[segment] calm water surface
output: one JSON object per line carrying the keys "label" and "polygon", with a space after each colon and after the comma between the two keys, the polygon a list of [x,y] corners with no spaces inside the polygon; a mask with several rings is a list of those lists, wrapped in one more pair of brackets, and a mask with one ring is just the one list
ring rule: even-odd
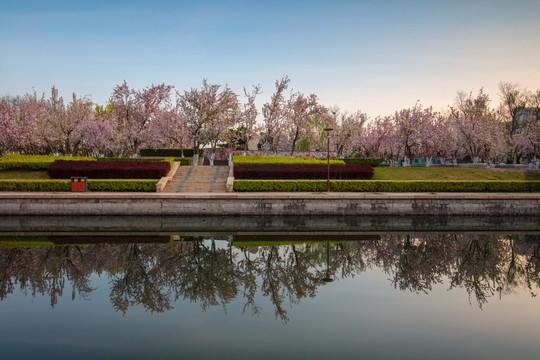
{"label": "calm water surface", "polygon": [[488,229],[469,231],[378,231],[342,224],[315,232],[298,231],[298,224],[288,231],[283,228],[267,228],[262,231],[234,231],[188,234],[170,229],[135,234],[92,231],[85,227],[82,235],[56,227],[41,232],[19,219],[30,232],[6,232],[0,237],[0,343],[3,358],[264,358],[319,359],[323,358],[442,359],[469,358],[481,359],[536,358],[539,350],[540,315],[538,295],[540,280],[540,237],[536,231],[492,232]]}

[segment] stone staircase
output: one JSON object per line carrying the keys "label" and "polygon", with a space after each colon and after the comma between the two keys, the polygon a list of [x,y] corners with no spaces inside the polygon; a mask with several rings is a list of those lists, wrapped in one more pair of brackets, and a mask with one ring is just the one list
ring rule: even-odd
{"label": "stone staircase", "polygon": [[164,189],[164,192],[209,192],[213,193],[226,192],[226,183],[229,172],[229,166],[181,166],[178,170],[175,175],[167,184]]}

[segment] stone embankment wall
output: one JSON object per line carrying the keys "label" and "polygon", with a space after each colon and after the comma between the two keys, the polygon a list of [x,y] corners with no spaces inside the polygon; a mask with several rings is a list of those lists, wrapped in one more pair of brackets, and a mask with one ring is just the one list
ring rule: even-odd
{"label": "stone embankment wall", "polygon": [[322,216],[332,215],[369,216],[540,216],[540,194],[469,194],[465,193],[453,194],[393,193],[383,194],[361,193],[319,193],[315,194],[297,193],[224,193],[220,194],[200,193],[119,193],[0,193],[0,215],[59,215],[66,216],[99,215],[118,216],[125,215],[180,216]]}
{"label": "stone embankment wall", "polygon": [[500,233],[504,234],[515,233],[524,233],[538,235],[540,231],[540,222],[538,216],[432,216],[428,217],[422,216],[241,216],[207,216],[203,217],[183,216],[99,216],[47,216],[0,216],[0,234],[4,236],[39,235],[87,235],[92,236],[115,235],[175,235],[190,236],[227,235],[294,234],[324,235],[329,234],[371,234],[392,233],[406,234],[421,233],[472,233],[487,234]]}

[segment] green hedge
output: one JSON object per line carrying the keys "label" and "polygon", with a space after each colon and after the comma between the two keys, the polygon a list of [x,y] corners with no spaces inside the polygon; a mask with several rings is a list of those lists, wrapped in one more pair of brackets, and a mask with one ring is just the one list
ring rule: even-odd
{"label": "green hedge", "polygon": [[316,180],[234,180],[233,191],[238,192],[321,192],[326,191],[327,187],[326,181]]}
{"label": "green hedge", "polygon": [[[234,165],[257,165],[280,164],[309,165],[314,165],[327,164],[327,159],[301,158],[293,157],[295,158],[290,158],[275,156],[255,156],[233,155],[233,161]],[[345,165],[345,162],[342,160],[330,159],[330,165]]]}
{"label": "green hedge", "polygon": [[192,163],[192,158],[174,158],[175,163],[176,162],[180,162],[181,166],[190,166]]}
{"label": "green hedge", "polygon": [[171,169],[175,161],[180,161],[182,165],[191,165],[191,158],[183,158],[175,159],[171,157],[158,159],[152,158],[134,158],[112,157],[95,158],[91,157],[81,157],[77,156],[71,157],[63,156],[41,155],[27,155],[7,154],[0,158],[0,168],[8,170],[47,170],[48,166],[56,160],[88,161],[168,161],[171,165]]}
{"label": "green hedge", "polygon": [[[71,192],[71,180],[0,180],[0,191],[5,192]],[[156,185],[159,180],[118,180],[88,180],[88,191],[101,192],[156,192]]]}
{"label": "green hedge", "polygon": [[5,192],[69,192],[71,188],[70,187],[70,180],[0,180],[0,191]]}
{"label": "green hedge", "polygon": [[345,164],[353,164],[370,165],[374,167],[379,166],[380,166],[382,162],[382,158],[345,158],[339,160],[343,160]]}
{"label": "green hedge", "polygon": [[[331,180],[331,191],[336,192],[540,192],[540,181],[387,181],[365,180]],[[291,180],[235,180],[233,189],[237,192],[319,192],[326,191],[326,180],[301,181]]]}
{"label": "green hedge", "polygon": [[88,180],[88,191],[99,192],[156,192],[156,186],[159,180],[124,180],[120,179],[108,180],[99,180]]}
{"label": "green hedge", "polygon": [[100,161],[167,161],[171,164],[171,168],[173,167],[174,163],[175,162],[179,162],[183,166],[192,164],[192,159],[191,157],[187,158],[176,158],[172,157],[160,158],[155,158],[141,157],[133,158],[111,157],[105,157],[103,158],[98,158],[95,160]]}
{"label": "green hedge", "polygon": [[194,153],[194,149],[156,149],[148,148],[146,149],[140,149],[139,153],[141,157],[142,156],[152,156],[183,157],[181,156],[188,157],[193,157]]}
{"label": "green hedge", "polygon": [[6,154],[0,158],[0,168],[8,170],[46,170],[50,164],[57,160],[75,160],[79,161],[83,160],[90,161],[95,161],[95,158],[83,157],[51,156],[53,155],[28,155]]}

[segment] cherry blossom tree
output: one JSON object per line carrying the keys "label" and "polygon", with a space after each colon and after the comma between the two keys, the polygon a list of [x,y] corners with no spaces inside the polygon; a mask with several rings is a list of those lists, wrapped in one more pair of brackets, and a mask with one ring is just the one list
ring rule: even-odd
{"label": "cherry blossom tree", "polygon": [[393,119],[395,130],[394,137],[400,149],[401,154],[407,157],[411,160],[414,155],[419,154],[422,144],[422,132],[424,128],[429,129],[430,127],[429,123],[431,119],[432,112],[430,108],[424,110],[418,101],[413,108],[403,109],[399,111],[396,111]]}
{"label": "cherry blossom tree", "polygon": [[262,112],[264,118],[265,136],[270,146],[270,150],[274,151],[278,151],[278,146],[283,135],[283,124],[286,112],[286,103],[284,93],[288,86],[290,79],[285,74],[281,80],[275,82],[276,89],[269,102],[263,105]]}
{"label": "cherry blossom tree", "polygon": [[[514,136],[519,133],[520,133],[524,125],[520,120],[520,114],[527,106],[528,95],[526,90],[520,88],[520,87],[517,83],[501,82],[499,84],[499,94],[501,101],[499,112],[501,118],[505,123],[511,145],[514,143]],[[520,146],[509,146],[509,150],[508,159],[512,162],[519,162],[520,154]]]}
{"label": "cherry blossom tree", "polygon": [[246,101],[242,104],[241,125],[245,127],[245,133],[244,131],[245,138],[241,140],[246,144],[249,140],[253,136],[262,129],[257,123],[258,111],[255,102],[256,98],[261,92],[261,85],[253,86],[251,93],[244,88],[244,93]]}
{"label": "cherry blossom tree", "polygon": [[47,116],[47,105],[43,95],[40,99],[35,91],[32,95],[28,94],[20,98],[10,99],[3,98],[0,102],[0,139],[1,141],[0,150],[4,152],[17,152],[29,154],[38,154],[47,153],[42,137],[40,137],[38,131],[44,118]]}
{"label": "cherry blossom tree", "polygon": [[312,94],[307,97],[300,92],[292,94],[286,105],[285,114],[285,127],[287,140],[290,145],[291,156],[296,149],[299,140],[305,139],[312,128],[311,124],[314,117],[319,116],[327,112],[326,108],[318,103],[318,99],[316,95]]}
{"label": "cherry blossom tree", "polygon": [[366,131],[366,135],[363,142],[361,143],[361,147],[363,150],[363,154],[368,157],[380,157],[385,161],[391,164],[394,164],[399,155],[399,146],[395,132],[393,117],[387,116],[385,117],[378,117],[373,121],[367,124]]}
{"label": "cherry blossom tree", "polygon": [[221,85],[209,84],[204,78],[202,88],[186,91],[182,94],[178,94],[178,102],[179,110],[184,118],[186,126],[190,136],[193,140],[195,149],[198,150],[205,145],[210,144],[215,151],[219,142],[227,140],[228,130],[236,125],[240,119],[240,112],[237,95],[227,85],[220,92]]}
{"label": "cherry blossom tree", "polygon": [[178,105],[168,110],[162,111],[152,124],[152,128],[159,147],[170,148],[176,148],[185,149],[193,146],[193,142],[189,135],[189,133],[185,119],[185,117],[180,111]]}
{"label": "cherry blossom tree", "polygon": [[433,111],[431,107],[425,109],[422,113],[423,118],[421,122],[422,126],[419,130],[419,143],[417,155],[424,156],[426,166],[431,166],[433,157],[434,156],[450,157],[456,152],[455,137],[452,132],[453,129],[451,121],[447,118],[438,113]]}
{"label": "cherry blossom tree", "polygon": [[83,131],[84,135],[81,146],[82,154],[89,156],[99,156],[116,157],[126,152],[118,139],[117,126],[116,120],[112,115],[112,106],[107,110],[103,111],[100,107],[96,107],[95,116],[87,123],[86,123]]}
{"label": "cherry blossom tree", "polygon": [[476,97],[473,97],[472,92],[468,95],[460,91],[457,96],[455,106],[450,108],[451,112],[451,117],[455,124],[457,131],[457,145],[464,149],[464,152],[471,157],[474,163],[478,162],[480,157],[484,157],[488,161],[494,158],[502,158],[507,148],[507,140],[502,122],[498,119],[494,110],[489,107],[489,96],[481,89]]}
{"label": "cherry blossom tree", "polygon": [[332,142],[334,145],[338,157],[346,156],[350,156],[357,152],[363,152],[365,151],[364,147],[366,135],[366,130],[365,126],[368,120],[367,115],[358,110],[357,112],[352,114],[345,112],[338,114],[340,115],[335,118],[338,119],[334,125],[334,134],[332,138]]}
{"label": "cherry blossom tree", "polygon": [[533,158],[540,159],[540,121],[531,121],[528,125],[522,132],[515,135],[514,140],[515,144],[519,147],[528,158],[530,162]]}
{"label": "cherry blossom tree", "polygon": [[18,118],[17,113],[15,107],[11,106],[6,99],[1,99],[0,102],[0,156],[7,152],[12,151],[18,146],[16,138],[17,118]]}
{"label": "cherry blossom tree", "polygon": [[88,98],[77,98],[76,94],[73,94],[73,100],[65,107],[63,99],[58,97],[58,90],[53,87],[51,96],[48,101],[48,116],[45,117],[45,122],[41,128],[43,136],[51,151],[66,154],[78,154],[80,146],[85,135],[83,131],[87,124],[92,121],[94,114],[93,104]]}
{"label": "cherry blossom tree", "polygon": [[152,147],[156,142],[156,138],[151,130],[153,121],[160,116],[162,111],[167,111],[170,106],[170,94],[172,86],[163,84],[150,86],[140,91],[130,89],[124,80],[124,83],[115,87],[113,91],[110,101],[112,105],[112,116],[115,120],[117,124],[117,130],[123,150],[124,155],[136,154],[140,148],[145,146]]}

